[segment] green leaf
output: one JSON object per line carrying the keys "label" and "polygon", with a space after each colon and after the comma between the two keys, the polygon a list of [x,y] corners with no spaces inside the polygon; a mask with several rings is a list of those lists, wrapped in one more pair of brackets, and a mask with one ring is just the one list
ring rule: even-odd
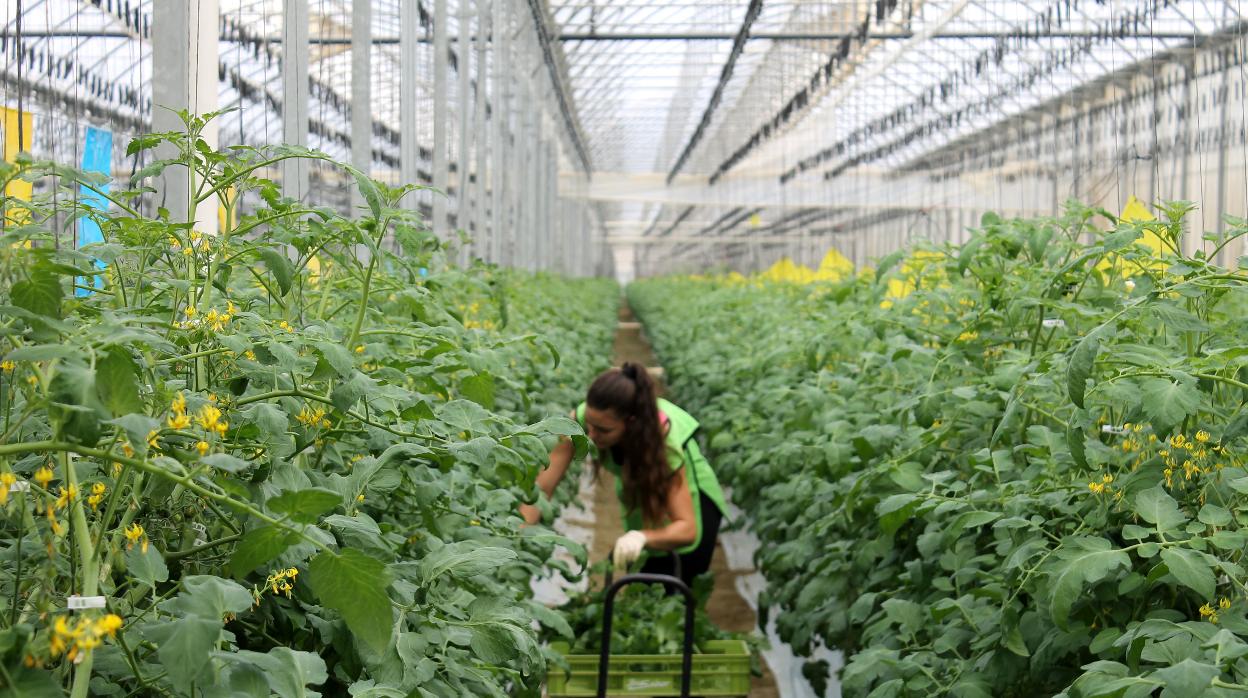
{"label": "green leaf", "polygon": [[1083,429],[1072,421],[1068,426],[1066,430],[1066,443],[1075,464],[1082,468],[1087,468],[1088,464],[1085,445],[1086,437]]}
{"label": "green leaf", "polygon": [[155,545],[148,545],[145,553],[142,546],[136,546],[127,551],[125,555],[127,569],[128,573],[133,579],[154,589],[158,583],[166,582],[169,578],[169,572],[162,556]]}
{"label": "green leaf", "polygon": [[548,608],[540,603],[530,601],[526,605],[530,613],[538,622],[554,631],[563,637],[570,640],[574,638],[575,633],[565,617],[563,613]]}
{"label": "green leaf", "polygon": [[1210,525],[1222,527],[1227,525],[1231,522],[1232,518],[1230,511],[1213,503],[1208,503],[1201,508],[1197,518],[1202,522]]}
{"label": "green leaf", "polygon": [[341,345],[328,342],[317,342],[316,345],[325,359],[342,378],[350,378],[355,368],[354,359],[349,351]]}
{"label": "green leaf", "polygon": [[516,559],[516,552],[506,548],[484,546],[472,541],[466,541],[446,545],[428,554],[419,563],[423,582],[428,585],[442,575],[448,573],[457,578],[465,578],[482,574],[495,569]]}
{"label": "green leaf", "polygon": [[1062,550],[1059,554],[1060,558],[1050,569],[1051,578],[1049,600],[1051,617],[1056,625],[1063,630],[1067,627],[1071,607],[1081,595],[1085,585],[1096,583],[1106,578],[1117,569],[1130,569],[1130,559],[1126,552],[1113,548],[1110,541],[1100,538],[1079,538],[1071,541],[1069,549]]}
{"label": "green leaf", "polygon": [[1213,679],[1221,675],[1221,670],[1215,666],[1195,661],[1189,658],[1174,665],[1154,671],[1149,677],[1163,681],[1166,687],[1161,694],[1161,698],[1199,698],[1206,695]]}
{"label": "green leaf", "polygon": [[191,575],[182,578],[182,590],[176,598],[160,603],[160,609],[176,616],[197,616],[207,619],[221,619],[226,613],[241,613],[251,608],[253,601],[251,593],[233,581],[210,575]]}
{"label": "green leaf", "polygon": [[201,683],[210,680],[212,664],[208,659],[218,643],[223,626],[222,619],[197,616],[189,616],[146,627],[143,634],[157,647],[157,656],[173,685],[189,687],[192,683]]}
{"label": "green leaf", "polygon": [[1141,408],[1152,423],[1156,434],[1166,434],[1190,414],[1194,414],[1200,407],[1202,397],[1193,380],[1173,381],[1162,378],[1148,378],[1141,382]]}
{"label": "green leaf", "polygon": [[316,698],[320,693],[308,690],[305,686],[323,684],[328,678],[327,666],[321,657],[311,652],[293,650],[287,647],[274,647],[264,654],[246,650],[240,650],[227,656],[232,660],[236,659],[247,662],[261,669],[272,693],[281,698]]}
{"label": "green leaf", "polygon": [[268,270],[273,274],[283,297],[288,294],[293,282],[294,267],[290,260],[278,250],[271,247],[263,247],[258,251]]}
{"label": "green leaf", "polygon": [[380,192],[376,184],[365,174],[354,167],[343,166],[354,179],[362,197],[368,206],[373,219],[380,219],[383,202]]}
{"label": "green leaf", "polygon": [[29,278],[13,283],[10,294],[13,305],[40,316],[59,320],[63,318],[61,307],[64,291],[59,278],[45,264],[37,263],[32,268]]}
{"label": "green leaf", "polygon": [[1161,550],[1160,555],[1170,573],[1182,584],[1194,590],[1204,600],[1213,599],[1216,587],[1215,578],[1209,564],[1196,552],[1180,548],[1166,548]]}
{"label": "green leaf", "polygon": [[285,492],[269,501],[268,506],[274,512],[287,515],[295,522],[306,524],[315,523],[321,515],[332,510],[342,504],[342,497],[335,491],[323,488],[309,488],[301,490]]}
{"label": "green leaf", "polygon": [[898,530],[911,516],[919,501],[919,496],[911,493],[893,494],[878,504],[876,508],[876,513],[879,517],[880,528],[886,533],[890,535]]}
{"label": "green leaf", "polygon": [[494,409],[495,403],[495,384],[494,377],[488,373],[479,373],[465,379],[461,384],[461,394],[470,400],[490,410]]}
{"label": "green leaf", "polygon": [[64,344],[45,344],[43,345],[29,345],[17,348],[6,355],[4,360],[40,362],[73,357],[79,354],[79,350],[72,346]]}
{"label": "green leaf", "polygon": [[1086,336],[1077,344],[1072,352],[1067,369],[1067,389],[1070,400],[1079,408],[1084,408],[1084,399],[1087,388],[1087,382],[1091,377],[1096,358],[1099,352],[1101,327]]}
{"label": "green leaf", "polygon": [[200,459],[200,462],[221,471],[234,474],[241,472],[252,466],[252,464],[240,458],[224,453],[210,454]]}
{"label": "green leaf", "polygon": [[229,561],[229,567],[235,577],[241,579],[258,567],[265,565],[275,559],[298,540],[298,535],[275,526],[265,525],[248,531],[240,541]]}
{"label": "green leaf", "polygon": [[54,677],[53,672],[29,668],[15,663],[7,670],[13,684],[0,686],[0,698],[64,698],[67,694]]}
{"label": "green leaf", "polygon": [[114,417],[143,412],[145,406],[139,394],[138,375],[138,368],[129,353],[121,347],[111,347],[108,352],[96,362],[96,387],[102,403]]}
{"label": "green leaf", "polygon": [[384,651],[389,644],[393,628],[393,616],[391,602],[386,592],[390,579],[385,566],[382,562],[355,550],[348,549],[336,553],[325,551],[313,558],[309,566],[308,583],[321,603],[341,614],[349,629],[376,652]]}
{"label": "green leaf", "polygon": [[1186,516],[1180,511],[1176,502],[1164,489],[1159,486],[1138,493],[1135,497],[1133,511],[1145,521],[1154,525],[1158,531],[1165,533],[1173,531],[1187,522]]}

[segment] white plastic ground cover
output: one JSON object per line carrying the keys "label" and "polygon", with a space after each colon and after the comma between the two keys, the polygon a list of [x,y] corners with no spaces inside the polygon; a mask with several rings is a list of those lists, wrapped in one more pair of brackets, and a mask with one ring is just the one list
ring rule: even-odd
{"label": "white plastic ground cover", "polygon": [[[578,483],[579,487],[575,503],[563,509],[560,515],[551,526],[554,531],[588,548],[592,545],[594,521],[594,500],[595,484],[589,468],[584,468]],[[585,590],[588,580],[584,577],[574,582],[570,582],[557,572],[550,577],[534,578],[531,582],[535,600],[549,607],[558,607],[568,602],[568,590],[579,592]],[[554,558],[565,561],[575,570],[576,564],[571,555],[564,548],[558,548]]]}
{"label": "white plastic ground cover", "polygon": [[[730,571],[750,573],[736,576],[736,591],[757,614],[759,597],[768,584],[762,574],[754,570],[753,558],[760,545],[757,537],[743,527],[736,530],[722,532],[719,537]],[[794,655],[790,647],[780,639],[775,629],[774,618],[769,621],[765,633],[771,648],[762,653],[773,674],[781,698],[820,698],[802,674],[801,668],[806,659]],[[843,657],[840,652],[820,647],[814,653],[812,659],[828,661],[831,670],[827,698],[839,698],[841,692],[837,675],[843,664]],[[744,522],[743,512],[728,500],[728,517],[735,522]],[[730,498],[730,492],[726,492],[726,498]]]}

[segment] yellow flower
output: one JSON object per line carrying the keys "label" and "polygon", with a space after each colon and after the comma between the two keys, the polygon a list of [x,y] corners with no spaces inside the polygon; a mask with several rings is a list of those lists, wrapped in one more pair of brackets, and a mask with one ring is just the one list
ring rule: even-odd
{"label": "yellow flower", "polygon": [[55,503],[56,509],[60,509],[65,508],[68,504],[77,499],[78,493],[78,488],[71,484],[68,488],[64,487],[60,487],[60,493]]}
{"label": "yellow flower", "polygon": [[17,480],[16,476],[11,473],[0,473],[0,505],[6,504],[11,489]]}
{"label": "yellow flower", "polygon": [[1195,437],[1197,441],[1201,443],[1205,443],[1209,441],[1211,437],[1209,433],[1203,430],[1199,430]]}
{"label": "yellow flower", "polygon": [[291,593],[293,590],[293,584],[298,574],[298,570],[294,568],[289,568],[269,574],[264,585],[274,594],[284,594],[287,598],[291,598]]}
{"label": "yellow flower", "polygon": [[1114,478],[1111,474],[1105,474],[1102,479],[1102,483],[1109,484],[1113,482]]}
{"label": "yellow flower", "polygon": [[228,427],[228,423],[220,419],[222,414],[221,410],[211,404],[205,404],[197,414],[196,420],[202,428],[208,431],[216,432],[220,436],[224,436],[225,431]]}
{"label": "yellow flower", "polygon": [[1231,602],[1227,597],[1222,597],[1219,602],[1219,607],[1223,610],[1228,610],[1231,606]]}
{"label": "yellow flower", "polygon": [[26,378],[29,385],[34,386],[38,384],[38,377],[32,374]]}
{"label": "yellow flower", "polygon": [[50,468],[43,466],[34,473],[33,479],[42,489],[47,489],[48,485],[54,477],[54,473]]}
{"label": "yellow flower", "polygon": [[1171,437],[1170,442],[1171,445],[1176,448],[1182,448],[1186,440],[1183,434],[1179,433]]}
{"label": "yellow flower", "polygon": [[1104,484],[1096,482],[1089,482],[1088,487],[1091,492],[1095,494],[1103,494],[1106,488]]}
{"label": "yellow flower", "polygon": [[198,312],[194,305],[192,305],[187,307],[184,311],[185,314],[188,319],[194,318]]}
{"label": "yellow flower", "polygon": [[176,414],[185,414],[187,405],[185,397],[182,391],[179,391],[175,396],[171,403],[171,410]]}
{"label": "yellow flower", "polygon": [[134,544],[139,543],[141,548],[142,552],[146,553],[148,549],[148,541],[143,528],[139,523],[135,522],[129,527],[124,530],[124,534],[129,542],[127,549],[132,548]]}
{"label": "yellow flower", "polygon": [[170,416],[167,420],[168,425],[171,429],[178,430],[183,430],[189,428],[191,421],[189,417],[184,414]]}
{"label": "yellow flower", "polygon": [[286,331],[294,331],[294,327],[290,325],[287,321],[283,320],[279,323],[279,328],[280,328]]}
{"label": "yellow flower", "polygon": [[226,324],[230,319],[228,315],[218,313],[214,308],[205,314],[204,320],[213,331],[219,332],[224,330]]}
{"label": "yellow flower", "polygon": [[365,351],[365,346],[363,345],[359,345],[354,349],[355,353],[360,354],[364,353]]}
{"label": "yellow flower", "polygon": [[1213,608],[1211,604],[1207,603],[1200,607],[1199,611],[1202,618],[1207,618],[1210,623],[1214,624],[1218,624],[1218,616],[1217,611]]}
{"label": "yellow flower", "polygon": [[973,331],[964,331],[957,337],[957,341],[962,342],[970,341],[974,340],[978,338],[978,333]]}
{"label": "yellow flower", "polygon": [[156,430],[151,430],[147,436],[147,443],[149,448],[153,450],[159,450],[159,445],[158,441],[159,437],[159,432]]}
{"label": "yellow flower", "polygon": [[356,501],[361,503],[365,501],[365,496],[364,494],[360,494],[356,496]]}
{"label": "yellow flower", "polygon": [[244,354],[245,358],[256,362],[257,358],[255,354],[252,350],[247,350]]}
{"label": "yellow flower", "polygon": [[0,371],[6,373],[10,373],[14,371],[16,366],[14,362],[9,360],[5,360],[7,361],[0,362]]}
{"label": "yellow flower", "polygon": [[96,635],[113,637],[119,629],[123,627],[124,623],[121,617],[115,614],[108,614],[96,621],[95,628]]}
{"label": "yellow flower", "polygon": [[210,445],[205,441],[201,440],[196,443],[195,447],[201,457],[205,456],[210,449]]}

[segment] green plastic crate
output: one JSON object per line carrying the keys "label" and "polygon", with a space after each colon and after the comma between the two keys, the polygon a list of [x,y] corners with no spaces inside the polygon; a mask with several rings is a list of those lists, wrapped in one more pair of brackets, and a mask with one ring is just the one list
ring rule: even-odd
{"label": "green plastic crate", "polygon": [[[692,660],[691,696],[748,696],[750,689],[750,656],[746,642],[738,640],[717,640],[704,643],[702,653],[694,654]],[[680,696],[682,656],[677,655],[614,655],[609,658],[608,696]],[[548,669],[547,690],[549,698],[597,696],[599,655],[570,655],[567,642],[551,643],[551,649],[563,656],[571,668],[570,674],[554,664]]]}

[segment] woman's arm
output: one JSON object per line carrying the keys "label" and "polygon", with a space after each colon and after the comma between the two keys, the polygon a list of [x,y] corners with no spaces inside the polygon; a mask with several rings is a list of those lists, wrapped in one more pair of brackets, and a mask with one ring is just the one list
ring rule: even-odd
{"label": "woman's arm", "polygon": [[667,496],[667,511],[671,522],[661,528],[643,530],[648,548],[659,550],[672,550],[692,544],[697,539],[697,524],[690,491],[686,475],[687,467],[681,467],[674,475]]}
{"label": "woman's arm", "polygon": [[[575,448],[570,439],[563,437],[551,452],[548,466],[537,476],[536,483],[547,497],[551,497],[554,491],[565,475],[575,455]],[[522,504],[519,511],[527,524],[535,524],[539,522],[541,517],[540,510],[535,506],[527,504]]]}

